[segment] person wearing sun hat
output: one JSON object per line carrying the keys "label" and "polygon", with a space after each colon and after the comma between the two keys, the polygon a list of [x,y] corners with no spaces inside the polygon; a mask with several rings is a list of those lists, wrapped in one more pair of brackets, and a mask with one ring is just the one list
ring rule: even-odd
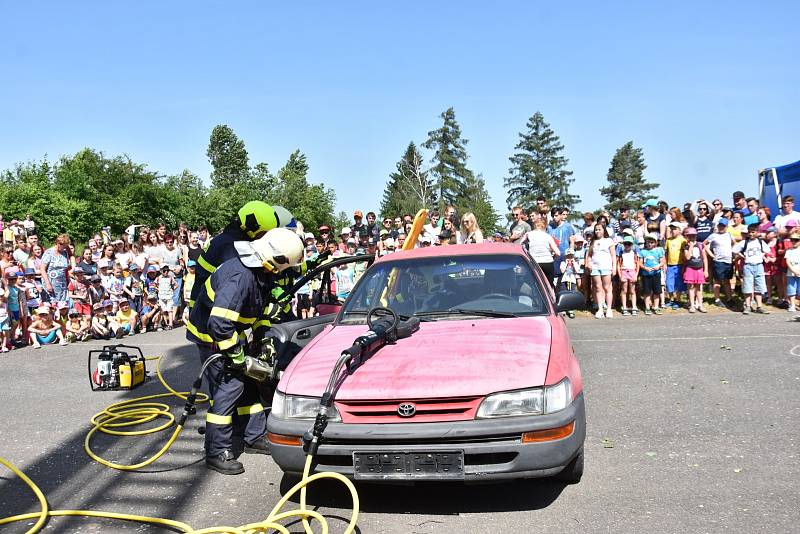
{"label": "person wearing sun hat", "polygon": [[62,331],[62,326],[54,321],[47,306],[41,306],[36,309],[36,315],[28,329],[29,338],[33,348],[38,349],[41,345],[54,343],[57,339],[60,345],[66,345],[67,342]]}

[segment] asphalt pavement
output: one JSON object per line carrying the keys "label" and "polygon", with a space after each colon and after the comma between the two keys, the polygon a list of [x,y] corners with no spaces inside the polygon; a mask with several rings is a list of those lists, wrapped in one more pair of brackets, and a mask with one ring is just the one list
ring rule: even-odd
{"label": "asphalt pavement", "polygon": [[[796,532],[800,517],[800,449],[800,323],[791,322],[788,312],[746,317],[735,313],[692,315],[684,313],[653,317],[578,318],[569,322],[573,342],[582,365],[587,411],[586,469],[582,482],[568,487],[545,479],[485,485],[360,486],[361,514],[358,524],[361,533],[568,532],[738,532],[757,533]],[[197,528],[219,525],[239,525],[262,519],[293,481],[285,478],[269,457],[244,455],[245,475],[228,477],[207,471],[202,464],[201,410],[166,456],[141,472],[119,472],[97,465],[82,452],[90,416],[114,401],[163,391],[156,379],[131,392],[90,392],[86,363],[87,350],[100,344],[92,343],[18,350],[0,356],[0,454],[24,470],[43,489],[53,509],[79,508],[141,514],[182,520]],[[181,330],[136,336],[127,340],[152,355],[166,354],[164,372],[171,385],[187,389],[200,366]],[[129,464],[147,457],[164,443],[170,432],[136,439],[100,436],[91,443],[99,454]],[[333,483],[325,483],[310,492],[310,502],[329,518],[334,532],[341,531],[349,514],[349,494]],[[44,532],[159,532],[158,528],[101,519],[52,518]],[[0,516],[38,510],[33,494],[10,473],[0,469]],[[29,525],[17,524],[0,532],[23,532]],[[179,413],[182,402],[168,401]],[[291,531],[303,532],[297,523]]]}

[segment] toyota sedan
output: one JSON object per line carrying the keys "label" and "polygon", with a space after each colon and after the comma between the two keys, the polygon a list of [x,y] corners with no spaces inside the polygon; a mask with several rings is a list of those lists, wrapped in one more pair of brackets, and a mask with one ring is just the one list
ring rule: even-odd
{"label": "toyota sedan", "polygon": [[581,372],[561,313],[582,306],[583,298],[575,292],[553,293],[535,262],[517,244],[488,244],[436,247],[399,252],[380,258],[365,271],[331,324],[324,325],[291,361],[278,384],[268,422],[268,436],[274,461],[287,473],[301,474],[305,460],[301,437],[310,427],[333,366],[342,351],[367,330],[365,321],[370,310],[377,306],[389,307],[400,317],[418,316],[421,328],[409,337],[383,347],[352,374],[345,377],[336,394],[333,411],[316,458],[315,471],[336,471],[357,480],[410,482],[426,480],[476,481],[555,476],[570,484],[580,481],[584,464],[585,414]]}

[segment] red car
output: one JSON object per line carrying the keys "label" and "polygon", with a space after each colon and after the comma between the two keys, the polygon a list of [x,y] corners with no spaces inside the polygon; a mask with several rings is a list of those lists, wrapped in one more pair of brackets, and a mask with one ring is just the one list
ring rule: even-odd
{"label": "red car", "polygon": [[[369,309],[385,305],[401,317],[414,316],[422,320],[418,332],[378,351],[342,383],[337,392],[332,415],[316,458],[316,471],[336,471],[358,480],[404,481],[433,480],[471,481],[556,476],[571,484],[582,478],[585,417],[581,373],[561,312],[581,307],[584,297],[570,290],[554,295],[541,270],[519,245],[490,243],[486,244],[422,248],[383,256],[365,271],[332,323],[324,326],[324,318],[315,318],[320,333],[313,337],[287,367],[278,385],[267,426],[273,459],[286,473],[301,474],[305,458],[300,437],[309,429],[333,366],[342,351],[367,330],[365,322]],[[303,327],[289,334],[294,340],[303,338]]]}

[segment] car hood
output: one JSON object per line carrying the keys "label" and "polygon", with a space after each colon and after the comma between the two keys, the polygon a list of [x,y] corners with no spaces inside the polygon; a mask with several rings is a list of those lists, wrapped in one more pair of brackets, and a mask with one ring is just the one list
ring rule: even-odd
{"label": "car hood", "polygon": [[[421,323],[419,331],[393,345],[384,346],[343,382],[335,397],[340,400],[388,400],[481,396],[494,392],[544,385],[551,347],[551,326],[547,317],[525,317],[470,320],[451,320]],[[279,389],[288,394],[311,396],[320,396],[324,390],[334,364],[342,351],[350,346],[355,338],[368,331],[365,325],[338,325],[324,331],[292,361],[280,382]]]}

